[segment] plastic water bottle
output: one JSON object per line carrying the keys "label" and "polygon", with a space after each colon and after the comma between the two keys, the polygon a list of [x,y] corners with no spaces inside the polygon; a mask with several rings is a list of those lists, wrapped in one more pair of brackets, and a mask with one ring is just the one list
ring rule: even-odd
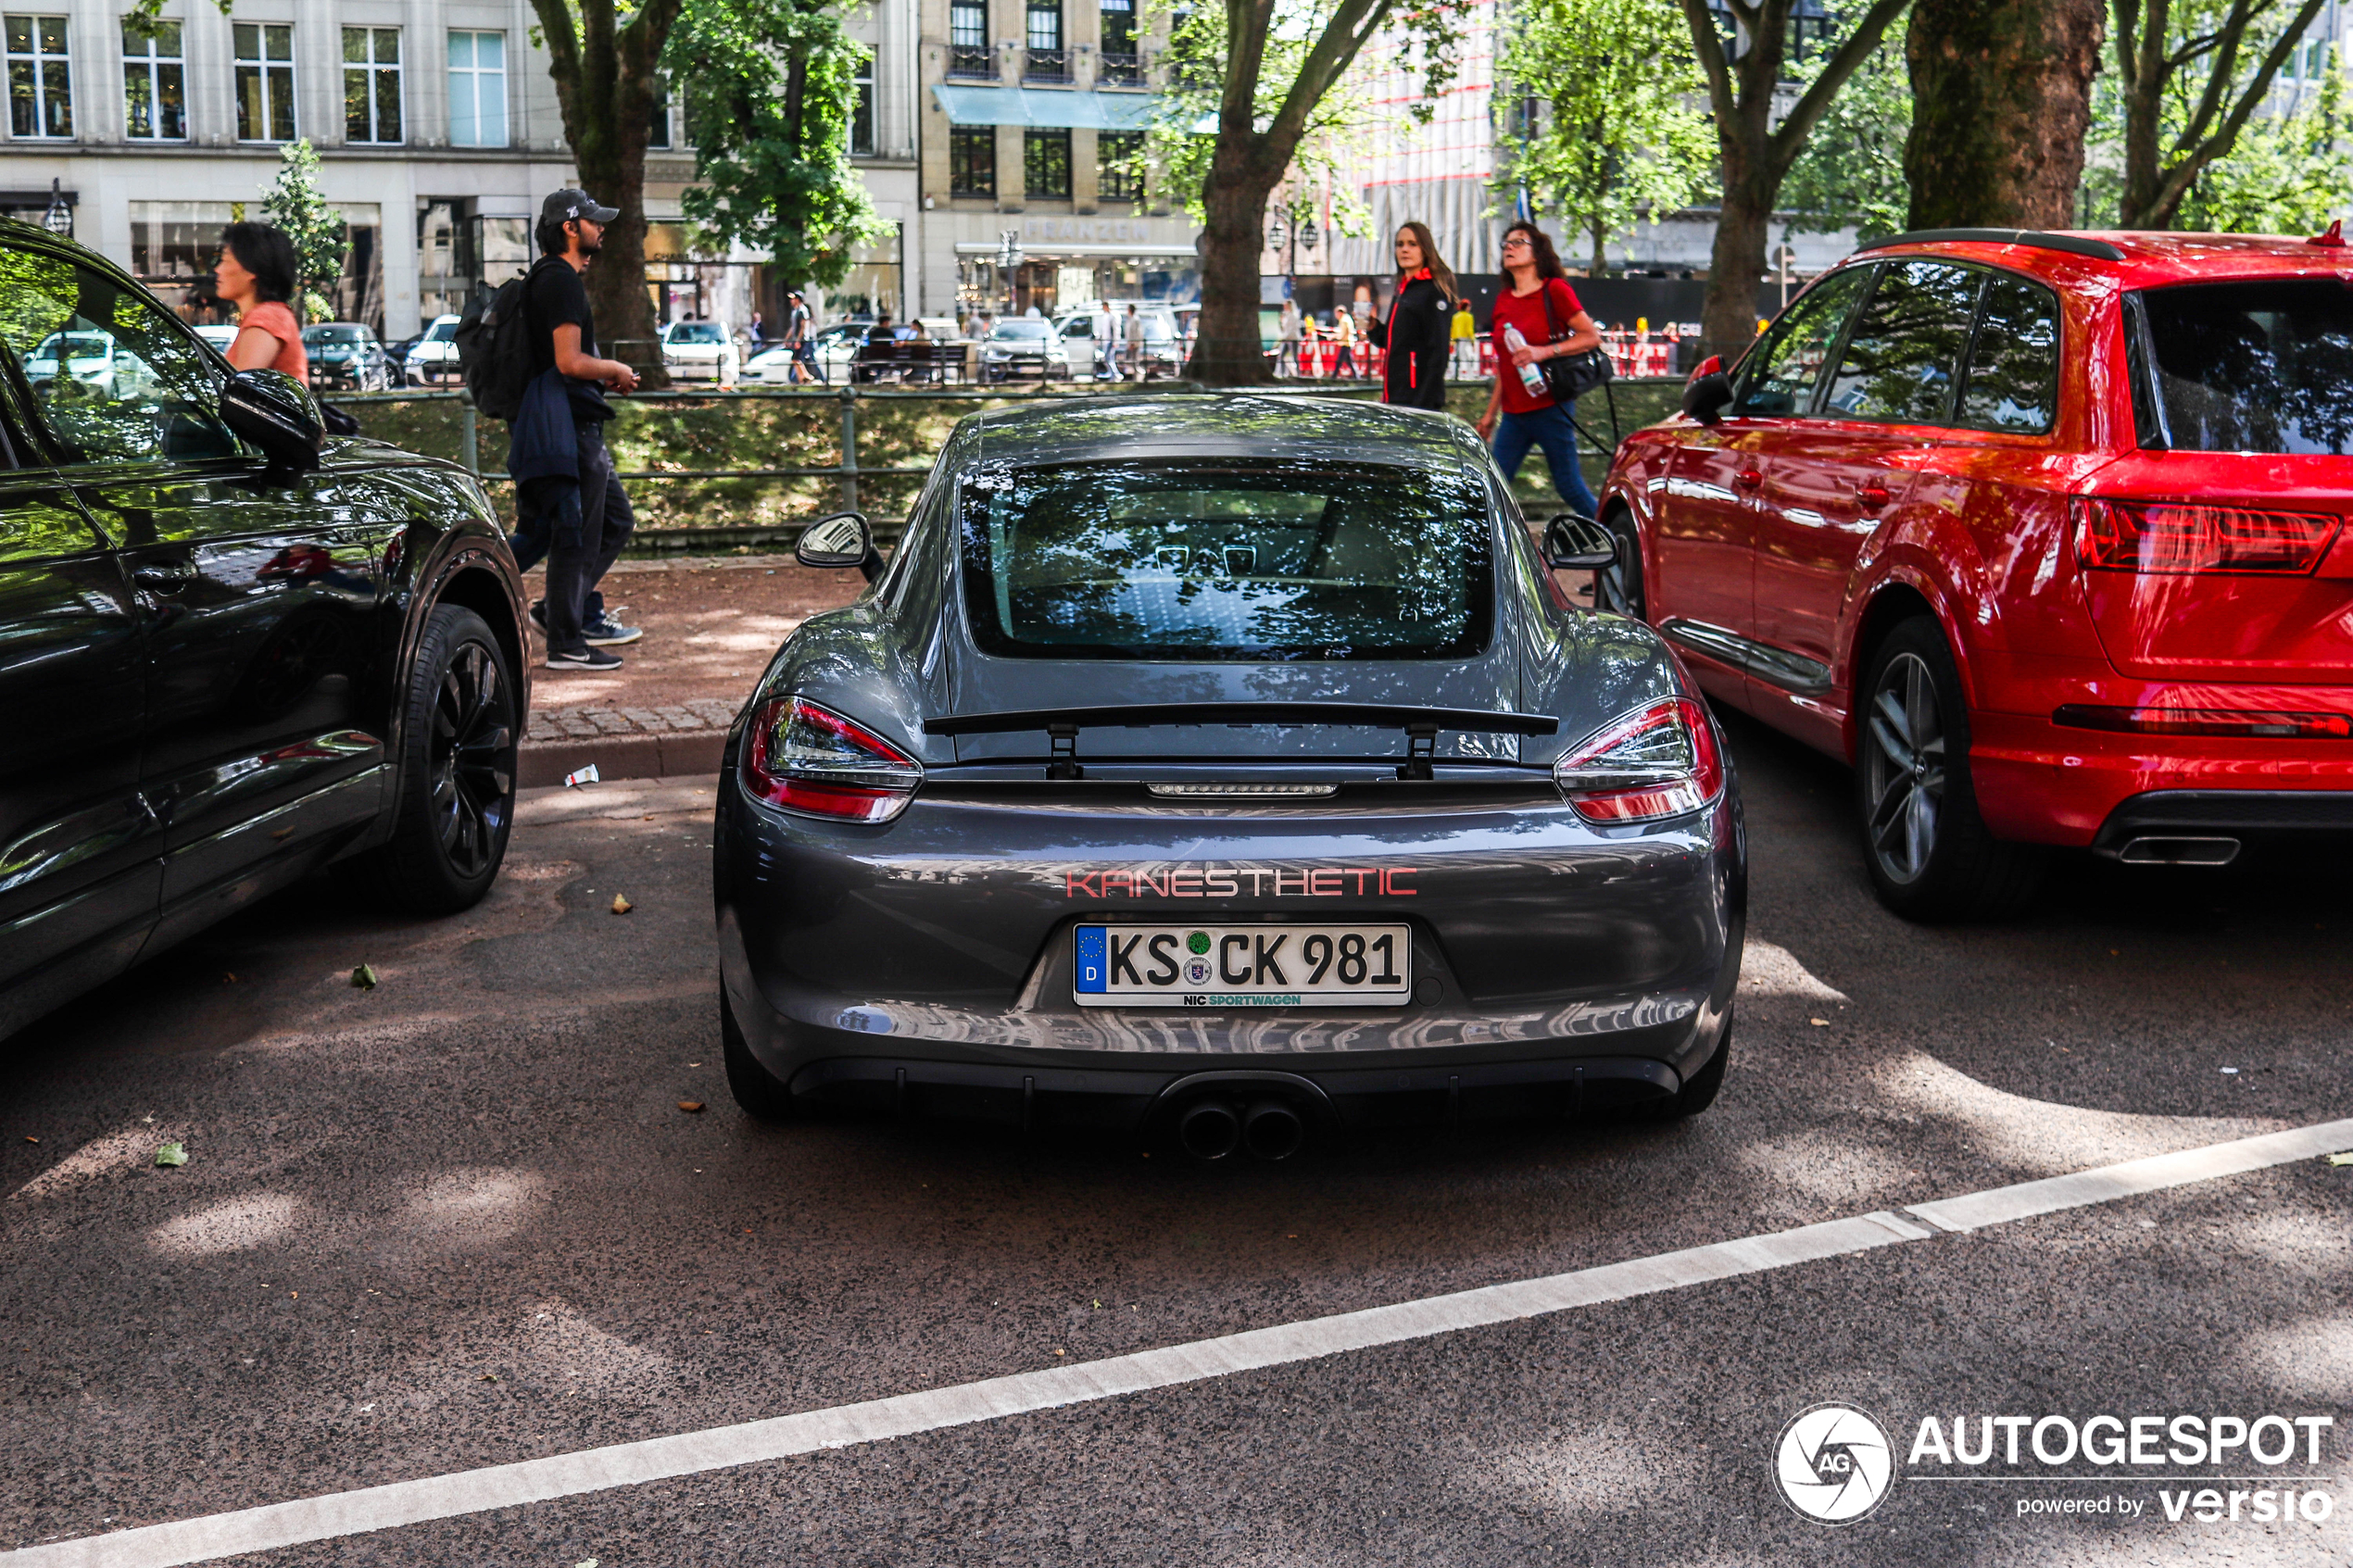
{"label": "plastic water bottle", "polygon": [[[1526,389],[1532,395],[1541,396],[1549,394],[1540,365],[1531,361],[1517,367],[1517,372]],[[1504,331],[1504,342],[1507,352],[1529,345],[1527,341],[1516,325],[1506,324]]]}

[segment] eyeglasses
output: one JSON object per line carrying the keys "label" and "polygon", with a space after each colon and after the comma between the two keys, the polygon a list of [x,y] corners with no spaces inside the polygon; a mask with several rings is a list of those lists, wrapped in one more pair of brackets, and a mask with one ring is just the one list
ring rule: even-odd
{"label": "eyeglasses", "polygon": [[1524,247],[1530,245],[1531,242],[1524,235],[1513,235],[1505,238],[1502,243],[1501,248]]}

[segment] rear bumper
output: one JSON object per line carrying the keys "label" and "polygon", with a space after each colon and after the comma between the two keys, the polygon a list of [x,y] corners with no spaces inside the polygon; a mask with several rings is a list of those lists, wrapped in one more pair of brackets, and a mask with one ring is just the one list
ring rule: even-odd
{"label": "rear bumper", "polygon": [[2244,844],[2309,837],[2334,837],[2353,845],[2353,791],[2221,791],[2177,790],[2147,793],[2122,802],[2104,822],[2091,846],[2096,852],[2135,862],[2226,863]]}
{"label": "rear bumper", "polygon": [[[1353,1124],[1425,1119],[1436,1095],[1441,1116],[1478,1118],[1517,1103],[1526,1115],[1673,1092],[1722,1039],[1739,968],[1745,882],[1736,796],[1665,829],[1605,834],[1579,824],[1565,808],[1418,813],[1165,817],[1145,810],[984,809],[923,800],[885,831],[807,825],[750,803],[723,775],[715,862],[722,981],[748,1047],[774,1077],[813,1098],[936,1111],[962,1102],[994,1117],[1131,1126],[1177,1081],[1202,1072],[1296,1074]],[[1075,1003],[1072,928],[1083,921],[1402,921],[1413,926],[1414,998],[1399,1008],[1245,1010],[1083,1009]],[[1183,903],[1111,894],[1101,868],[1133,864]],[[1262,868],[1268,894],[1254,898],[1255,870],[1221,896],[1208,877],[1167,868],[1205,862]],[[1383,900],[1374,895],[1378,865],[1412,869],[1412,894]]]}
{"label": "rear bumper", "polygon": [[[1971,773],[1980,809],[1997,838],[2082,847],[2106,844],[2105,828],[2126,804],[2145,797],[2189,795],[2221,804],[2239,797],[2260,801],[2353,798],[2353,742],[2282,739],[2227,740],[2123,734],[2058,726],[2044,717],[1972,712]],[[2334,687],[2287,701],[2277,687],[2252,693],[2234,688],[2201,688],[2194,698],[2145,704],[2254,709],[2343,709],[2353,695]],[[2288,832],[2300,809],[2258,805],[2246,809]],[[2335,808],[2314,806],[2306,814],[2326,819]]]}
{"label": "rear bumper", "polygon": [[1679,1090],[1682,1077],[1662,1062],[1641,1057],[1596,1057],[1569,1061],[1485,1062],[1471,1060],[1394,1069],[1266,1068],[1260,1066],[1173,1070],[1087,1070],[945,1062],[919,1058],[827,1058],[804,1066],[790,1081],[796,1098],[813,1104],[906,1116],[982,1121],[1027,1131],[1056,1129],[1127,1133],[1150,1130],[1195,1096],[1223,1095],[1239,1100],[1271,1094],[1349,1131],[1568,1117],[1664,1100]]}

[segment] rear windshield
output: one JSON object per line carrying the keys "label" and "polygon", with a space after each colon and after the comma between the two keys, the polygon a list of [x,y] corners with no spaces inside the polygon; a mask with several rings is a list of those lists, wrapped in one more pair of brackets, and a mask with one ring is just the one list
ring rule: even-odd
{"label": "rear windshield", "polygon": [[1493,566],[1485,488],[1467,474],[1378,467],[1110,464],[982,471],[964,481],[963,516],[963,569],[975,636],[985,652],[1019,657],[1178,660],[1463,658],[1486,646],[1491,622]]}
{"label": "rear windshield", "polygon": [[724,341],[718,323],[680,323],[673,328],[672,344],[717,344]]}
{"label": "rear windshield", "polygon": [[2154,356],[2153,374],[2144,373],[2140,413],[2143,443],[2183,450],[2344,456],[2353,439],[2353,287],[2334,278],[2199,283],[2148,290],[2138,296],[2148,330],[2134,345],[2141,357]]}
{"label": "rear windshield", "polygon": [[998,323],[990,333],[991,338],[1003,340],[1021,339],[1030,340],[1046,338],[1049,334],[1049,323],[1036,320],[1019,320]]}

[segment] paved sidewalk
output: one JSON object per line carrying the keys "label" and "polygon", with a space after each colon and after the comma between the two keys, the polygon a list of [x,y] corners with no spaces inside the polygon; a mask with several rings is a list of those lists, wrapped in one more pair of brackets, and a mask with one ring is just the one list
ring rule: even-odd
{"label": "paved sidewalk", "polygon": [[[603,584],[608,602],[646,633],[641,641],[615,649],[625,663],[610,674],[550,671],[536,662],[543,652],[535,638],[532,711],[518,770],[522,787],[559,784],[568,774],[593,764],[604,779],[672,777],[711,773],[717,769],[724,731],[776,647],[810,613],[849,601],[863,585],[857,573],[802,569],[788,555],[619,563]],[[535,571],[526,584],[534,598],[542,591],[543,577]]]}

